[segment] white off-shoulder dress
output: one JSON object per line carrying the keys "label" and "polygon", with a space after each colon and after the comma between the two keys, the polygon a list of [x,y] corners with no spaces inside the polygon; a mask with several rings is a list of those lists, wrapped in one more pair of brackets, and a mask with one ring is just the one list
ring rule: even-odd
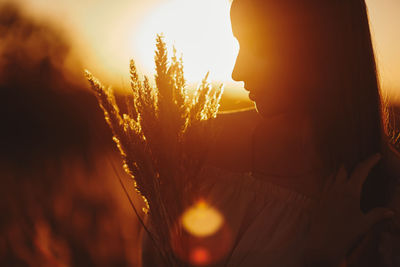
{"label": "white off-shoulder dress", "polygon": [[[219,210],[225,216],[225,221],[231,232],[233,239],[232,249],[223,260],[214,266],[268,266],[272,267],[299,266],[304,240],[308,230],[313,210],[316,204],[317,200],[269,181],[268,177],[256,177],[250,173],[233,172],[213,167],[206,167],[202,173],[204,184],[202,190],[204,197],[208,203]],[[143,250],[143,266],[160,266],[155,259],[148,241],[145,236]]]}
{"label": "white off-shoulder dress", "polygon": [[225,216],[227,223],[232,230],[235,241],[231,255],[227,258],[228,266],[296,266],[301,257],[305,237],[308,231],[312,212],[317,204],[317,200],[288,188],[279,185],[273,182],[265,176],[261,177],[250,173],[237,173],[209,167],[208,172],[217,180],[205,182],[205,186],[208,193],[207,199],[211,204],[220,209]]}

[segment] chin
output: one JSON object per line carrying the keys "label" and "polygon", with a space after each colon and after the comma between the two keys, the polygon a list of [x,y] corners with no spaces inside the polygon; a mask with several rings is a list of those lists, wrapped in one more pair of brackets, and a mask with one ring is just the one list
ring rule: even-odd
{"label": "chin", "polygon": [[259,114],[263,117],[267,117],[271,115],[272,111],[265,107],[264,104],[260,103],[254,102],[254,105],[257,112]]}
{"label": "chin", "polygon": [[284,108],[273,104],[274,103],[268,103],[257,101],[254,102],[257,113],[259,114],[263,117],[269,117],[283,113],[285,111]]}

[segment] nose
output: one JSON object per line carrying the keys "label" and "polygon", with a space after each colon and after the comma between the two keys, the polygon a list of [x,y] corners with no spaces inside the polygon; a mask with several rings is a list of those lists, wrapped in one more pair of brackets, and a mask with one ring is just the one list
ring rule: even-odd
{"label": "nose", "polygon": [[234,68],[232,72],[231,76],[233,80],[238,82],[243,81],[241,66],[241,54],[239,49],[239,52],[237,56]]}

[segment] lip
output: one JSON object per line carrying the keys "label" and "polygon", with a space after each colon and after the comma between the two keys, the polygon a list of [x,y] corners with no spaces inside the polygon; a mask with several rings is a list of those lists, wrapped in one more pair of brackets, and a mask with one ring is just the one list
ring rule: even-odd
{"label": "lip", "polygon": [[248,96],[251,101],[255,101],[256,100],[256,96],[253,92],[249,92]]}

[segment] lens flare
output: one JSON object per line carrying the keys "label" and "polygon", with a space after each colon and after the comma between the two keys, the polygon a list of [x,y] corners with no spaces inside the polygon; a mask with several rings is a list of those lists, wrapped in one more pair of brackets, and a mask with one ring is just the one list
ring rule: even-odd
{"label": "lens flare", "polygon": [[232,231],[227,221],[222,213],[204,200],[200,200],[196,202],[183,213],[171,229],[170,241],[175,255],[192,266],[204,266],[216,263],[222,260],[228,253],[232,245]]}
{"label": "lens flare", "polygon": [[194,236],[203,237],[209,236],[215,233],[219,230],[223,223],[223,218],[219,211],[214,208],[210,206],[204,201],[199,201],[185,212],[182,217],[182,222],[184,229]]}
{"label": "lens flare", "polygon": [[194,249],[193,249],[190,256],[190,262],[195,265],[198,266],[203,266],[209,264],[211,260],[210,254],[208,250],[202,247],[198,247]]}

